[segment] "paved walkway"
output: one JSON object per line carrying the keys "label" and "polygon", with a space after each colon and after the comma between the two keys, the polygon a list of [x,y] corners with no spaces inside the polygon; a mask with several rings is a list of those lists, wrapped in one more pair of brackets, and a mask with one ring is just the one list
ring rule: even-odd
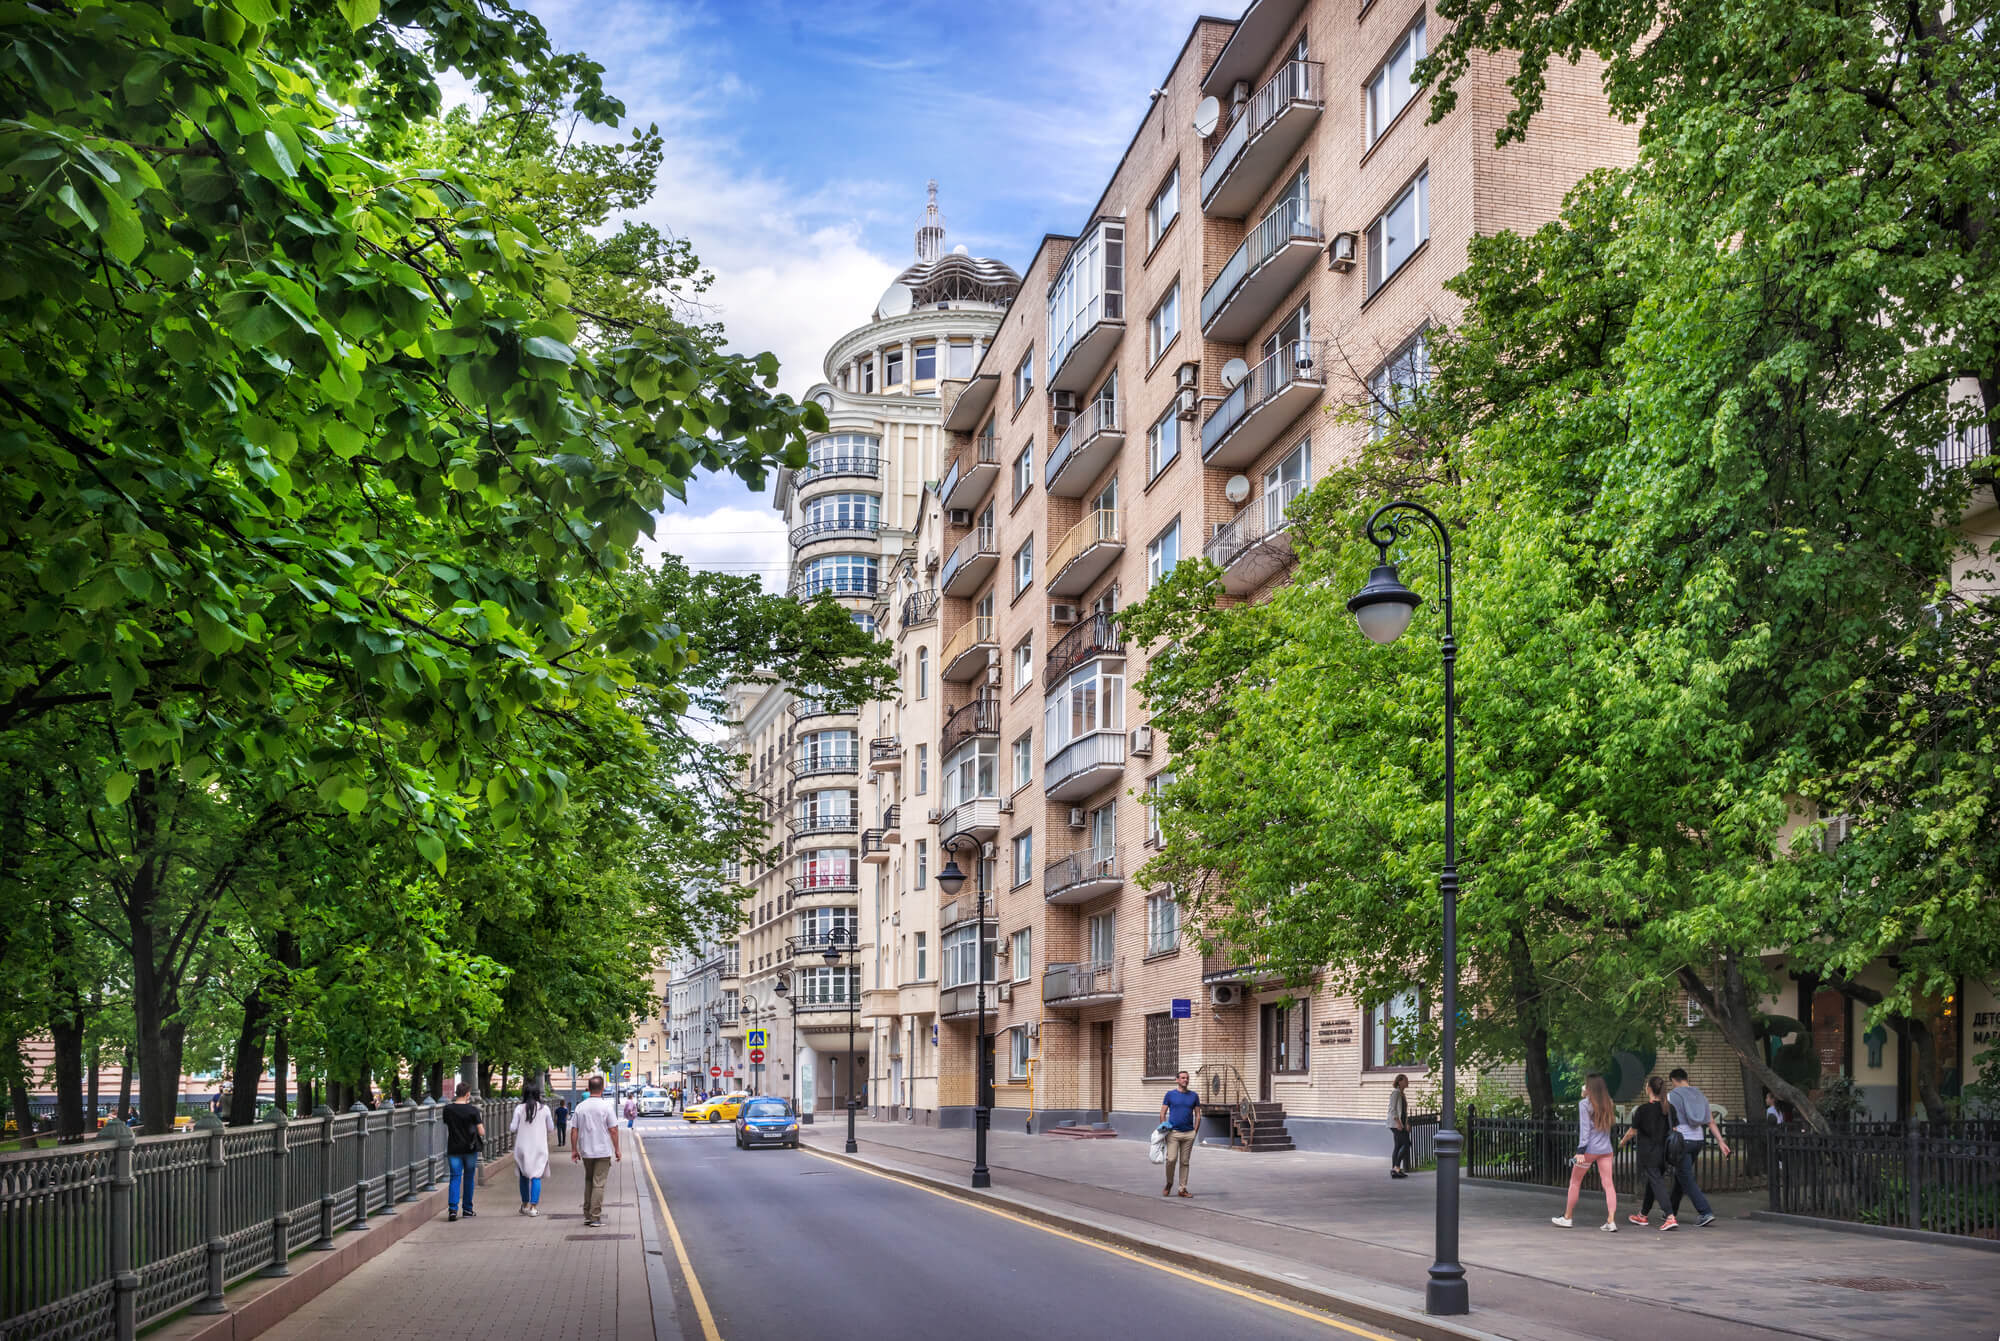
{"label": "paved walkway", "polygon": [[640,1166],[629,1138],[624,1162],[614,1164],[606,1196],[605,1228],[583,1227],[581,1166],[570,1163],[566,1149],[552,1152],[551,1177],[544,1180],[539,1218],[520,1217],[517,1180],[510,1167],[479,1188],[475,1197],[476,1217],[452,1223],[441,1212],[380,1256],[363,1265],[263,1335],[275,1341],[435,1341],[437,1337],[520,1338],[524,1341],[655,1341],[655,1325],[641,1226]]}
{"label": "paved walkway", "polygon": [[[1706,1230],[1642,1231],[1621,1219],[1637,1207],[1620,1204],[1620,1234],[1600,1234],[1602,1193],[1587,1190],[1575,1230],[1561,1231],[1547,1222],[1562,1204],[1552,1192],[1467,1186],[1462,1189],[1462,1257],[1468,1268],[1475,1327],[1501,1336],[1542,1339],[1578,1337],[1628,1338],[1664,1327],[1677,1336],[1761,1341],[1800,1335],[1832,1341],[1992,1339],[2000,1306],[2000,1255],[1986,1251],[1742,1219],[1755,1199],[1716,1199],[1721,1220]],[[1296,1152],[1254,1155],[1203,1145],[1193,1161],[1192,1202],[1160,1197],[1158,1171],[1135,1140],[1070,1140],[995,1130],[988,1140],[994,1191],[1028,1211],[1042,1210],[1203,1252],[1218,1262],[1418,1311],[1432,1244],[1435,1180],[1428,1173],[1391,1181],[1384,1160]],[[882,1166],[963,1179],[970,1166],[972,1132],[864,1121],[858,1131],[863,1158]],[[822,1121],[804,1130],[814,1148],[838,1152],[845,1124]]]}

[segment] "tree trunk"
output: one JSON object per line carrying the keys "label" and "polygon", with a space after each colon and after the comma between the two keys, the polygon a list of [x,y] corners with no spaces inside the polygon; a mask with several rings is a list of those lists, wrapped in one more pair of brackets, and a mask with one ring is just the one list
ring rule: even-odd
{"label": "tree trunk", "polygon": [[443,1098],[444,1074],[444,1063],[440,1060],[431,1064],[429,1080],[429,1096],[432,1100],[441,1102]]}
{"label": "tree trunk", "polygon": [[[87,1051],[86,1088],[86,1125],[94,1129],[99,1115],[102,1047],[102,1041],[92,1041]],[[102,1000],[93,997],[92,1015],[97,1015]]]}
{"label": "tree trunk", "polygon": [[28,1089],[24,1079],[18,1075],[9,1082],[10,1098],[17,1130],[21,1138],[20,1149],[35,1149],[33,1112]]}
{"label": "tree trunk", "polygon": [[49,1026],[54,1055],[56,1094],[57,1140],[64,1141],[81,1140],[85,1130],[83,1120],[83,1046],[87,1020],[83,990],[76,976],[76,952],[67,909],[60,904],[50,907],[52,974],[56,1009]]}
{"label": "tree trunk", "polygon": [[1544,1118],[1554,1111],[1553,1078],[1548,1055],[1548,1030],[1531,951],[1523,931],[1516,926],[1510,933],[1509,948],[1511,984],[1518,1034],[1523,1047],[1524,1082],[1532,1114]]}
{"label": "tree trunk", "polygon": [[234,1052],[233,1077],[227,1120],[231,1126],[249,1125],[257,1120],[257,1098],[264,1066],[266,1041],[272,1008],[265,990],[269,983],[268,978],[260,980],[243,1001],[242,1021]]}
{"label": "tree trunk", "polygon": [[1739,959],[1733,950],[1722,955],[1720,981],[1715,989],[1691,968],[1682,967],[1678,975],[1683,985],[1696,998],[1746,1072],[1763,1088],[1792,1103],[1802,1118],[1815,1130],[1824,1133],[1830,1126],[1808,1093],[1790,1084],[1769,1067],[1755,1034],[1754,1019]]}
{"label": "tree trunk", "polygon": [[135,1061],[132,1047],[128,1044],[123,1050],[121,1056],[121,1069],[117,1115],[122,1121],[126,1118],[132,1107],[132,1093]]}
{"label": "tree trunk", "polygon": [[493,1064],[488,1060],[482,1058],[478,1061],[477,1072],[476,1093],[483,1098],[489,1095],[492,1090],[493,1072]]}
{"label": "tree trunk", "polygon": [[273,1028],[273,1039],[274,1104],[277,1108],[287,1113],[291,1111],[289,1105],[288,1078],[290,1063],[288,1038],[284,1022],[282,1020]]}
{"label": "tree trunk", "polygon": [[1943,1122],[1947,1115],[1943,1097],[1936,1084],[1935,1041],[1928,1023],[1920,1019],[1900,1015],[1895,1021],[1900,1038],[1911,1050],[1910,1065],[1913,1080],[1930,1122]]}

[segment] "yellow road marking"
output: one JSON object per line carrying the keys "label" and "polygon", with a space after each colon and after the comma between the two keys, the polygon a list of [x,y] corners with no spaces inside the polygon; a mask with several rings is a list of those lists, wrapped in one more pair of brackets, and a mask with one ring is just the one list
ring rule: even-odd
{"label": "yellow road marking", "polygon": [[1389,1337],[1286,1302],[1151,1259],[1125,1249],[1048,1225],[972,1199],[966,1198],[893,1174],[852,1164],[819,1151],[802,1146],[808,1153],[866,1174],[901,1184],[926,1193],[967,1205],[1009,1221],[1117,1256],[1161,1272],[1373,1341],[1395,1341]]}
{"label": "yellow road marking", "polygon": [[687,1283],[706,1341],[721,1341],[721,1335],[674,1220],[641,1141],[639,1145],[639,1155],[660,1214],[666,1226],[683,1275]]}

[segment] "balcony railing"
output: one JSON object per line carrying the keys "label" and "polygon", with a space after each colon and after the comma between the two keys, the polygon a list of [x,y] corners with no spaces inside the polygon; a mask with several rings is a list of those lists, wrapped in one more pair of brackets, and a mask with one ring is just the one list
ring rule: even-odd
{"label": "balcony railing", "polygon": [[808,465],[796,472],[793,482],[795,488],[801,488],[817,480],[840,477],[879,478],[884,458],[873,454],[848,454],[810,460]]}
{"label": "balcony railing", "polygon": [[967,890],[941,903],[939,926],[941,932],[950,930],[962,924],[982,919],[990,920],[995,917],[994,896],[989,892],[983,899],[974,892]]}
{"label": "balcony railing", "polygon": [[872,738],[869,747],[869,761],[871,768],[900,767],[902,752],[900,738],[895,736]]}
{"label": "balcony railing", "polygon": [[906,629],[927,623],[935,619],[941,596],[935,591],[915,593],[905,599],[901,614],[901,628]]}
{"label": "balcony railing", "polygon": [[840,597],[874,597],[878,592],[880,583],[876,577],[849,573],[830,577],[800,577],[789,584],[788,593],[793,599],[810,600],[824,593]]}
{"label": "balcony railing", "polygon": [[887,859],[888,848],[885,838],[885,831],[879,828],[872,828],[864,831],[861,836],[861,860],[863,864],[876,865],[884,863]]}
{"label": "balcony railing", "polygon": [[997,796],[975,798],[965,801],[943,813],[937,826],[940,834],[945,839],[968,836],[983,841],[992,839],[997,833],[999,822],[999,801]]}
{"label": "balcony railing", "polygon": [[1121,774],[1126,757],[1127,739],[1123,729],[1097,731],[1080,737],[1059,751],[1044,764],[1044,790],[1050,799],[1061,800],[1075,799],[1099,790]]}
{"label": "balcony railing", "polygon": [[941,676],[948,681],[959,681],[976,678],[986,665],[988,658],[981,653],[995,645],[995,617],[990,615],[975,615],[953,633],[944,645],[940,659]]}
{"label": "balcony railing", "polygon": [[1074,416],[1047,459],[1043,483],[1050,493],[1062,497],[1077,497],[1102,470],[1123,439],[1119,402],[1101,396],[1092,399],[1083,411]]}
{"label": "balcony railing", "polygon": [[[957,508],[971,507],[979,502],[997,475],[998,446],[996,436],[982,433],[963,454],[955,458],[940,485],[939,496],[945,506]],[[966,496],[958,497],[962,488]]]}
{"label": "balcony railing", "polygon": [[[1208,338],[1238,343],[1247,338],[1309,271],[1323,241],[1320,201],[1287,197],[1249,233],[1204,292],[1201,305],[1202,328]],[[1217,324],[1226,315],[1227,323]]]}
{"label": "balcony railing", "polygon": [[1114,847],[1088,849],[1060,858],[1045,866],[1043,886],[1045,900],[1053,903],[1086,896],[1093,897],[1122,883],[1118,854]]}
{"label": "balcony railing", "polygon": [[999,700],[991,698],[978,698],[953,711],[943,725],[940,742],[940,758],[948,755],[964,741],[980,736],[997,735],[999,730]]}
{"label": "balcony railing", "polygon": [[1119,510],[1113,508],[1098,508],[1089,513],[1052,548],[1046,565],[1047,587],[1051,594],[1073,594],[1084,591],[1123,551]]}
{"label": "balcony railing", "polygon": [[944,564],[940,576],[940,589],[952,593],[954,580],[963,572],[970,576],[984,558],[998,561],[997,538],[993,526],[978,526],[960,541]]}
{"label": "balcony railing", "polygon": [[[976,1020],[978,1013],[979,983],[965,983],[954,987],[942,989],[939,994],[939,1015],[945,1019]],[[997,979],[988,979],[984,984],[985,1012],[990,1023],[995,1015],[997,1004]]]}
{"label": "balcony railing", "polygon": [[[1964,469],[1981,459],[1992,455],[1991,428],[1983,423],[1954,429],[1938,446],[1935,453],[1938,469]],[[1993,468],[1989,465],[1983,473],[1993,475]]]}
{"label": "balcony railing", "polygon": [[789,878],[786,882],[787,891],[795,897],[819,893],[852,893],[859,890],[859,871],[852,868],[844,872],[836,871],[825,871]]}
{"label": "balcony railing", "polygon": [[794,528],[789,534],[789,543],[795,549],[817,541],[834,539],[861,538],[878,535],[883,527],[879,517],[862,517],[840,518],[836,517],[811,521]]}
{"label": "balcony railing", "polygon": [[1042,677],[1044,688],[1052,688],[1079,666],[1100,656],[1124,654],[1123,636],[1113,615],[1098,613],[1089,616],[1064,635],[1053,647],[1045,660]]}
{"label": "balcony railing", "polygon": [[1047,964],[1043,978],[1043,999],[1046,1006],[1081,1005],[1094,1001],[1115,999],[1122,996],[1122,959],[1116,960]]}
{"label": "balcony railing", "polygon": [[1318,62],[1296,60],[1287,62],[1253,95],[1225,134],[1201,175],[1201,194],[1204,212],[1239,217],[1261,194],[1268,182],[1264,169],[1273,175],[1289,161],[1291,152],[1321,108],[1322,65]]}
{"label": "balcony railing", "polygon": [[787,765],[794,778],[804,778],[828,774],[851,774],[859,771],[859,751],[851,750],[823,750],[793,756]]}
{"label": "balcony railing", "polygon": [[797,816],[788,826],[788,831],[795,839],[812,835],[838,833],[855,833],[858,828],[858,816],[855,811],[820,813]]}
{"label": "balcony railing", "polygon": [[[1304,407],[1303,394],[1323,387],[1309,342],[1287,342],[1248,371],[1244,379],[1233,388],[1204,422],[1202,429],[1203,462],[1212,465],[1226,464],[1221,449],[1247,425],[1262,418],[1266,409],[1273,409],[1287,423]],[[1254,440],[1228,453],[1228,463],[1236,463],[1262,449],[1284,425],[1274,422]],[[1293,412],[1286,415],[1284,405],[1293,401]]]}
{"label": "balcony railing", "polygon": [[1303,479],[1290,479],[1267,491],[1262,500],[1230,521],[1216,526],[1214,535],[1205,548],[1206,558],[1226,571],[1247,551],[1289,524],[1288,508],[1311,485]]}
{"label": "balcony railing", "polygon": [[900,803],[887,806],[881,813],[881,826],[885,833],[894,833],[900,831],[901,815],[901,807]]}
{"label": "balcony railing", "polygon": [[809,698],[800,698],[793,701],[789,710],[795,721],[801,721],[815,717],[849,715],[852,710],[834,706],[825,700]]}

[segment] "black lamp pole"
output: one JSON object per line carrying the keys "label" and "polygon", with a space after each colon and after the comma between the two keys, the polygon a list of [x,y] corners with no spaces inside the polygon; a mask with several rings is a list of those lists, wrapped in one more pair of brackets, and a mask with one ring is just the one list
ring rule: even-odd
{"label": "black lamp pole", "polygon": [[[975,999],[977,1012],[975,1106],[975,1156],[970,1185],[975,1188],[986,1188],[992,1185],[987,1163],[987,1140],[993,1105],[984,984],[984,910],[987,897],[983,851],[975,843],[976,896],[975,967]],[[937,878],[945,893],[955,897],[966,880],[953,857]]]}
{"label": "black lamp pole", "polygon": [[1381,506],[1369,519],[1365,536],[1378,548],[1378,563],[1363,588],[1347,604],[1366,636],[1379,643],[1391,643],[1407,629],[1421,598],[1402,583],[1388,555],[1392,545],[1409,537],[1423,522],[1434,535],[1438,544],[1444,626],[1441,645],[1444,676],[1444,860],[1439,880],[1443,939],[1442,1042],[1442,1113],[1434,1144],[1438,1165],[1435,1254],[1426,1289],[1426,1311],[1434,1315],[1464,1315],[1470,1308],[1464,1267],[1458,1259],[1460,1154],[1463,1140],[1456,1127],[1455,1088],[1458,881],[1455,844],[1455,642],[1453,624],[1451,546],[1447,527],[1435,513],[1420,504],[1400,499]]}
{"label": "black lamp pole", "polygon": [[[856,1106],[854,1088],[855,1073],[856,981],[851,977],[844,985],[846,994],[849,998],[849,1050],[845,1063],[847,1090],[847,1130],[844,1153],[859,1153],[856,1138]],[[838,966],[842,957],[841,941],[857,939],[851,934],[843,938],[843,930],[837,927],[830,932],[827,947],[823,954],[828,966]],[[857,965],[855,978],[859,978]]]}
{"label": "black lamp pole", "polygon": [[798,1003],[791,991],[785,972],[781,972],[773,988],[781,1000],[790,998],[791,1002],[792,1030],[791,1038],[793,1055],[789,1069],[792,1110],[802,1125],[810,1125],[813,1121],[811,1115],[800,1110],[798,1097],[796,1048]]}

